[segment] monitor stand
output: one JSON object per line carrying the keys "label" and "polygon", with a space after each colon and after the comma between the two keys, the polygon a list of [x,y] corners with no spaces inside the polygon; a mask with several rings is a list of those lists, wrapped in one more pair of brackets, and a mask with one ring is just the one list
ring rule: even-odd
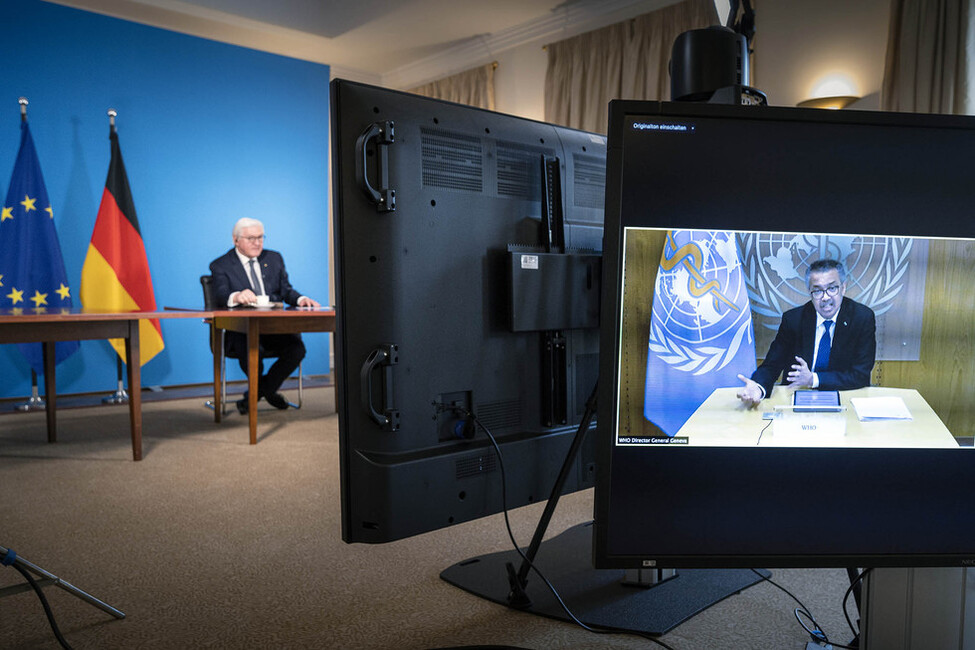
{"label": "monitor stand", "polygon": [[[598,570],[591,567],[592,521],[574,526],[542,543],[534,563],[556,588],[568,607],[578,619],[590,626],[660,636],[710,606],[770,576],[770,571],[760,570],[761,576],[749,569],[680,569],[675,576],[653,584],[632,584],[624,570]],[[516,551],[511,550],[475,557],[452,565],[440,574],[443,580],[470,593],[503,605],[516,607],[509,599],[510,587],[508,565],[516,566],[523,560]],[[529,606],[516,608],[540,615],[571,622],[545,584],[534,574],[525,587]]]}
{"label": "monitor stand", "polygon": [[543,538],[595,412],[597,389],[595,385],[586,403],[586,409],[539,521],[530,545],[523,555],[514,549],[476,557],[456,564],[441,572],[441,579],[471,593],[509,607],[567,621],[571,621],[543,581],[535,573],[529,581],[532,562],[555,587],[573,615],[588,626],[653,635],[661,635],[711,605],[768,577],[770,572],[762,570],[760,575],[750,569],[708,569],[682,570],[674,576],[648,585],[628,578],[624,570],[597,570],[592,568],[592,522],[577,525],[544,542]]}
{"label": "monitor stand", "polygon": [[860,646],[863,650],[943,648],[975,648],[975,570],[967,567],[924,567],[920,568],[874,568],[864,579],[862,616],[859,626],[861,633]]}

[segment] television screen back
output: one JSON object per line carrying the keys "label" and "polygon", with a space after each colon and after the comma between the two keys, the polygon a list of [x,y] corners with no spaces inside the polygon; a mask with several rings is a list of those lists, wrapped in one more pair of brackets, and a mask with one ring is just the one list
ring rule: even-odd
{"label": "television screen back", "polygon": [[[344,539],[350,542],[385,542],[499,512],[502,504],[501,465],[485,433],[462,414],[470,411],[494,434],[503,453],[509,507],[547,499],[597,376],[600,260],[605,178],[605,137],[461,105],[339,80],[332,87],[334,205],[337,311],[336,351]],[[593,485],[594,447],[591,435],[570,475],[569,491]]]}

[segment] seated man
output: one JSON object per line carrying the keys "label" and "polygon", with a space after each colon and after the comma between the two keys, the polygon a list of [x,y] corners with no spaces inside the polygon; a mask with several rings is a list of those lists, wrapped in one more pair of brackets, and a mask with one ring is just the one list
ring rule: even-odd
{"label": "seated man", "polygon": [[751,408],[772,392],[773,384],[783,371],[788,371],[782,382],[792,388],[810,388],[828,390],[848,390],[868,386],[876,354],[876,324],[874,312],[868,307],[844,296],[846,288],[846,271],[842,263],[827,258],[812,263],[807,270],[806,278],[811,300],[805,304],[785,312],[776,335],[763,362],[749,379],[739,374],[744,386],[737,394],[740,400]]}
{"label": "seated man", "polygon": [[[290,284],[282,256],[277,252],[264,249],[264,226],[257,219],[243,218],[238,220],[233,229],[234,248],[210,263],[215,300],[217,304],[232,307],[258,304],[258,295],[267,295],[271,302],[284,302],[292,306],[319,307],[319,302],[299,294]],[[306,353],[300,334],[273,334],[260,336],[260,363],[259,396],[278,409],[288,409],[289,403],[277,390],[299,365]],[[236,356],[243,371],[247,374],[247,350],[246,335],[235,332],[226,332],[225,349],[228,356]],[[237,409],[242,415],[247,412],[249,394],[245,392],[243,399],[237,401]],[[267,374],[263,376],[263,359],[264,355],[277,357]]]}

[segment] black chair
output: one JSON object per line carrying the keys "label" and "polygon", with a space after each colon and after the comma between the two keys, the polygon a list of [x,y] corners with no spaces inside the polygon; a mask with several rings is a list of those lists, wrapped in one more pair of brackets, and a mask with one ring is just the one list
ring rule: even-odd
{"label": "black chair", "polygon": [[[221,367],[221,401],[222,407],[221,414],[226,414],[227,409],[226,372],[226,360],[227,356],[224,341],[224,330],[216,328],[211,319],[209,323],[210,331],[210,345],[212,353],[219,356]],[[205,310],[210,311],[225,309],[226,305],[216,305],[211,275],[200,275],[200,281],[203,292]],[[292,408],[301,409],[303,397],[303,375],[301,363],[298,369],[298,404],[288,402]],[[211,409],[215,408],[214,400],[207,400],[204,405]],[[237,355],[229,355],[237,360]],[[262,359],[267,357],[262,354]]]}

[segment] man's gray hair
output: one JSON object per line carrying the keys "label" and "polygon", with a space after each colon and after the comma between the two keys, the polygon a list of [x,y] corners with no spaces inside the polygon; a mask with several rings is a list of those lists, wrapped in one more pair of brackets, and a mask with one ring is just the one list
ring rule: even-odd
{"label": "man's gray hair", "polygon": [[807,286],[813,273],[824,273],[835,269],[838,273],[841,284],[846,282],[847,274],[845,267],[842,262],[832,259],[819,259],[808,266],[805,277]]}
{"label": "man's gray hair", "polygon": [[241,230],[250,227],[260,227],[263,233],[264,227],[262,222],[256,219],[247,217],[240,218],[235,224],[232,233],[234,241],[236,240]]}

